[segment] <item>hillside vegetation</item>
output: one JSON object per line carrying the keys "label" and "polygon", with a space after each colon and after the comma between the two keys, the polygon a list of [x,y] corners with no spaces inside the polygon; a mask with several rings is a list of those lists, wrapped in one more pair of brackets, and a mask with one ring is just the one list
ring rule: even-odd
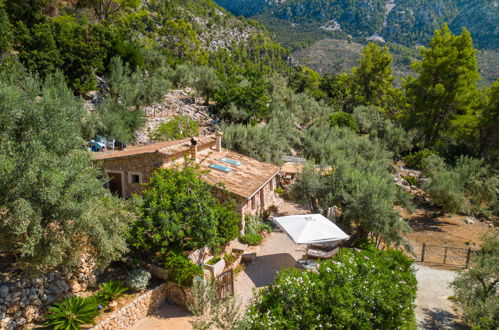
{"label": "hillside vegetation", "polygon": [[[290,54],[295,64],[303,65],[311,68],[322,74],[329,74],[336,75],[348,71],[355,66],[360,57],[364,45],[351,41],[340,39],[323,39],[312,44],[308,47],[296,50]],[[416,49],[407,47],[392,43],[387,43],[393,58],[393,70],[398,82],[403,78],[415,73],[410,68],[411,61],[421,58]],[[490,86],[499,75],[499,53],[491,50],[478,50],[477,55],[477,60],[480,73],[482,77],[481,85]]]}
{"label": "hillside vegetation", "polygon": [[[326,326],[330,320],[342,319],[341,329],[357,323],[359,328],[413,328],[413,300],[416,287],[409,260],[401,251],[381,250],[387,248],[412,250],[404,234],[412,230],[399,210],[411,212],[416,202],[444,213],[456,213],[492,221],[499,215],[497,166],[499,158],[499,80],[486,87],[479,85],[481,77],[472,36],[466,28],[456,35],[446,24],[435,30],[427,46],[416,49],[393,43],[368,43],[365,47],[342,40],[340,51],[331,46],[332,56],[349,53],[349,62],[333,68],[340,74],[322,74],[304,65],[293,65],[288,52],[259,22],[236,17],[209,0],[82,0],[60,1],[38,0],[0,1],[0,257],[6,256],[13,273],[46,273],[61,269],[75,270],[89,259],[102,269],[111,263],[117,267],[148,267],[152,264],[168,269],[169,280],[189,286],[202,269],[185,256],[186,252],[207,246],[219,258],[227,243],[237,238],[243,221],[231,198],[225,198],[206,183],[195,161],[176,167],[155,170],[142,194],[123,201],[104,188],[109,179],[92,160],[89,142],[97,136],[137,145],[137,133],[174,88],[183,102],[197,104],[190,113],[170,118],[149,135],[153,140],[171,140],[198,134],[202,120],[223,133],[223,147],[267,163],[282,164],[283,156],[292,155],[307,159],[302,172],[290,187],[279,187],[278,192],[325,215],[334,207],[339,210],[336,222],[351,238],[348,244],[367,251],[340,254],[341,264],[326,263],[319,273],[309,272],[284,275],[276,281],[312,282],[270,291],[255,303],[251,320],[263,319],[261,323],[299,329],[311,323]],[[354,24],[373,11],[382,11],[383,1],[339,1],[326,3],[316,0],[306,6],[323,6],[342,16],[346,23],[327,21],[326,29],[337,30],[337,24]],[[465,320],[471,326],[484,324],[497,329],[497,306],[492,304],[486,313],[469,313]],[[321,11],[302,12],[300,0],[271,4],[274,9],[294,5],[293,10],[280,12],[281,18],[302,15],[312,22]],[[394,164],[402,160],[421,173],[421,179],[394,177]],[[291,299],[312,288],[313,299],[303,304],[282,303],[282,298]],[[252,236],[239,239],[256,244],[262,239],[255,232],[268,227],[255,217]],[[15,328],[23,313],[7,308],[7,328]],[[366,35],[384,25],[379,19],[363,21]],[[355,278],[344,286],[350,293],[342,298],[336,294],[349,276]],[[328,319],[306,315],[308,304]],[[237,320],[226,313],[229,326],[220,328],[235,329]],[[415,73],[397,80],[406,65]],[[381,283],[373,268],[388,276]],[[366,287],[365,279],[380,284]],[[480,291],[474,291],[471,301],[476,300]],[[89,309],[98,311],[94,299]],[[283,305],[294,309],[284,312]]]}
{"label": "hillside vegetation", "polygon": [[[452,0],[345,0],[338,1],[320,0],[255,1],[247,0],[230,1],[216,0],[219,4],[238,15],[253,16],[268,27],[282,41],[287,45],[293,48],[303,46],[304,41],[309,42],[323,38],[324,34],[330,33],[334,36],[339,31],[352,36],[358,41],[364,42],[368,36],[378,35],[390,42],[398,43],[408,46],[427,43],[432,37],[434,29],[441,27],[443,23],[447,22],[455,33],[459,33],[463,25],[467,27],[479,48],[499,50],[498,37],[499,7],[494,0],[478,0],[474,1]],[[294,35],[294,39],[289,38]]]}

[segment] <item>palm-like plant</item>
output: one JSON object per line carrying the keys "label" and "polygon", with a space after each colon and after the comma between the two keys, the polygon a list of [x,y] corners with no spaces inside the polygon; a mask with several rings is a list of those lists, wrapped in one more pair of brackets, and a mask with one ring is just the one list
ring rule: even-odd
{"label": "palm-like plant", "polygon": [[75,296],[68,297],[61,302],[57,303],[53,307],[49,308],[49,312],[45,317],[44,325],[55,329],[74,330],[81,329],[81,325],[93,325],[95,317],[98,315],[98,307],[94,300]]}
{"label": "palm-like plant", "polygon": [[108,303],[119,298],[127,289],[123,284],[121,281],[110,281],[102,284],[101,289],[98,294],[102,299],[104,301],[108,302]]}

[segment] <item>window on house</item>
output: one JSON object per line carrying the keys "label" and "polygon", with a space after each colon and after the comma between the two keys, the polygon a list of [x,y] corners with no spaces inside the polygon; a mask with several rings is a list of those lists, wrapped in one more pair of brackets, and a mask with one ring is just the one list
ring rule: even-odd
{"label": "window on house", "polygon": [[129,172],[128,175],[128,182],[131,183],[142,183],[142,174],[139,172]]}
{"label": "window on house", "polygon": [[256,199],[254,195],[251,200],[251,208],[254,209],[256,208]]}

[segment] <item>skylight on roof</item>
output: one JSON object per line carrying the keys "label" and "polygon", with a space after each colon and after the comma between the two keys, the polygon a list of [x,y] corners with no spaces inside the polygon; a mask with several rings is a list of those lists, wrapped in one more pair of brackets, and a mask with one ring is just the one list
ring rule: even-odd
{"label": "skylight on roof", "polygon": [[222,165],[216,164],[212,164],[208,165],[208,167],[225,172],[227,173],[232,171],[232,169],[228,167]]}
{"label": "skylight on roof", "polygon": [[240,166],[241,164],[241,162],[239,161],[228,158],[224,158],[226,157],[220,159],[220,160],[226,163],[236,166]]}

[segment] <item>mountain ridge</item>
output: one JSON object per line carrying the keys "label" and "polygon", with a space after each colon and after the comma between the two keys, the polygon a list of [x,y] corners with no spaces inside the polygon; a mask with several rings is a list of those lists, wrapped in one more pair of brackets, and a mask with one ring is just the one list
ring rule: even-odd
{"label": "mountain ridge", "polygon": [[[345,33],[344,38],[351,36],[358,42],[366,41],[368,37],[379,36],[386,41],[398,43],[407,46],[426,44],[431,38],[435,29],[441,27],[446,21],[455,33],[460,33],[462,26],[467,26],[479,48],[499,50],[499,2],[495,0],[476,0],[471,3],[461,0],[340,0],[336,1],[326,0],[286,0],[282,1],[264,0],[214,0],[221,6],[235,14],[253,18],[267,26],[281,40],[286,39],[279,25],[290,23],[294,29],[288,28],[286,33],[292,34],[299,37],[304,30],[315,29],[318,36],[314,41],[321,39],[328,30],[323,28],[325,24],[332,23]],[[287,43],[287,46],[296,47],[302,39],[295,45]]]}

